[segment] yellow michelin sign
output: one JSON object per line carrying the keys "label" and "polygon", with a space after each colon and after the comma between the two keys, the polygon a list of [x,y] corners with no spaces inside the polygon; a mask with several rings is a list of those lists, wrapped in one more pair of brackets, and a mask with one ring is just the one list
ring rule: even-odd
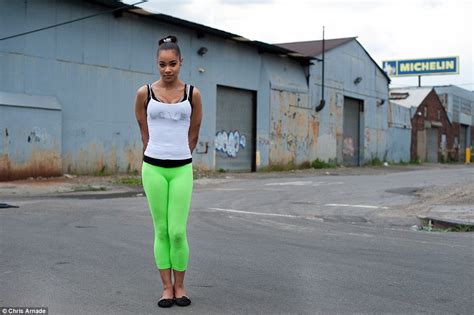
{"label": "yellow michelin sign", "polygon": [[453,57],[433,58],[399,60],[383,61],[382,69],[390,76],[414,76],[448,74],[459,74],[459,59],[458,55]]}

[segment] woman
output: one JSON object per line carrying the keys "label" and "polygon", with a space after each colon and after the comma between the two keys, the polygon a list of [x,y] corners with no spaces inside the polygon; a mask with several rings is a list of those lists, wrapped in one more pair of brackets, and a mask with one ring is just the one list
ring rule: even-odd
{"label": "woman", "polygon": [[155,261],[160,273],[163,286],[162,296],[158,302],[158,307],[170,307],[174,304],[187,307],[191,302],[184,288],[184,278],[189,256],[189,250],[186,234],[186,227],[191,199],[193,184],[192,153],[196,146],[202,117],[202,108],[201,97],[198,89],[179,80],[179,73],[183,62],[176,37],[170,35],[160,40],[157,52],[157,63],[160,76],[159,80],[138,89],[135,102],[135,113],[140,128],[144,151],[142,170],[142,181],[153,221],[155,233],[154,244]]}

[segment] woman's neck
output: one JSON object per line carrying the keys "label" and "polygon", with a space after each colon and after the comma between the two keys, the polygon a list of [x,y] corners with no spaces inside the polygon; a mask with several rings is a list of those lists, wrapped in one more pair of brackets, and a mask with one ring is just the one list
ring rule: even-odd
{"label": "woman's neck", "polygon": [[170,82],[166,82],[160,79],[157,84],[160,87],[167,90],[172,90],[181,88],[184,84],[179,80],[177,80]]}

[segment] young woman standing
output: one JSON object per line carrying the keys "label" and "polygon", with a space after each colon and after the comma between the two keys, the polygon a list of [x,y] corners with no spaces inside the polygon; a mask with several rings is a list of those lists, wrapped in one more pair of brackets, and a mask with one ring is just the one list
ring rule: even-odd
{"label": "young woman standing", "polygon": [[154,244],[154,257],[163,285],[163,292],[158,303],[158,307],[170,307],[174,304],[187,307],[191,302],[184,289],[184,279],[189,257],[189,249],[186,234],[186,228],[193,186],[192,153],[196,146],[202,117],[202,106],[201,97],[198,89],[179,80],[179,73],[183,62],[176,37],[170,35],[160,40],[157,52],[157,64],[160,76],[159,80],[138,89],[135,102],[135,113],[141,133],[144,151],[142,170],[142,181],[153,221],[155,233]]}

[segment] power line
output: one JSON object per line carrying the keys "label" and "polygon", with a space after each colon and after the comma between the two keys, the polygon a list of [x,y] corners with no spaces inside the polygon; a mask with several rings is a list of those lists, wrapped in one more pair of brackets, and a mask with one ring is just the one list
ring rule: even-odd
{"label": "power line", "polygon": [[18,34],[9,36],[2,38],[0,38],[0,41],[22,36],[37,32],[56,27],[68,24],[87,19],[97,16],[117,11],[137,5],[149,1],[147,0],[143,0],[141,1],[133,4],[127,5],[117,8],[114,9],[101,12],[87,16],[72,20],[60,23],[45,27],[33,30]]}

